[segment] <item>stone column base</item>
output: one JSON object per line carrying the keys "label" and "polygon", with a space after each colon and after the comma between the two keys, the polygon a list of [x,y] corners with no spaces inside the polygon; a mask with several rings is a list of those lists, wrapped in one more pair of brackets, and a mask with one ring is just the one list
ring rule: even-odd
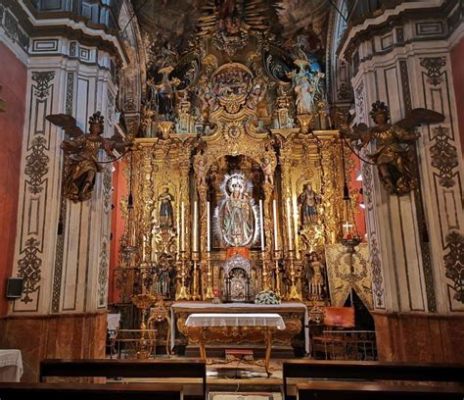
{"label": "stone column base", "polygon": [[24,367],[23,382],[37,382],[39,375],[39,364],[41,359],[48,358],[105,358],[105,348],[107,321],[106,312],[100,313],[60,314],[55,315],[23,316],[8,316],[0,319],[0,349],[12,348],[21,350]]}
{"label": "stone column base", "polygon": [[449,315],[425,313],[393,313],[373,312],[374,322],[375,320],[378,355],[380,361],[453,363],[464,363],[464,315]]}

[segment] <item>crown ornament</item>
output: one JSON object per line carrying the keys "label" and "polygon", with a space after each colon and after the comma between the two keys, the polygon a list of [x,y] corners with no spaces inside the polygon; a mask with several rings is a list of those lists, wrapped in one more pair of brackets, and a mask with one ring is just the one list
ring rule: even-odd
{"label": "crown ornament", "polygon": [[378,100],[376,102],[372,104],[372,109],[369,115],[374,119],[375,116],[379,114],[385,114],[388,120],[390,117],[389,107],[383,102],[382,102]]}
{"label": "crown ornament", "polygon": [[94,125],[94,124],[103,126],[104,122],[104,116],[100,114],[102,113],[99,111],[97,112],[95,112],[89,119],[89,125]]}

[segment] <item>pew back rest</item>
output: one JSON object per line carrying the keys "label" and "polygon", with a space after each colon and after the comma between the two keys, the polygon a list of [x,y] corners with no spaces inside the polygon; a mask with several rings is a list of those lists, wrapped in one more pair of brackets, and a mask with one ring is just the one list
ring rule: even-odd
{"label": "pew back rest", "polygon": [[74,360],[52,359],[46,359],[41,361],[40,366],[40,380],[43,381],[47,377],[96,377],[119,378],[165,378],[169,377],[190,378],[196,378],[203,379],[206,375],[206,365],[204,361],[196,359],[166,360],[131,360],[109,359],[84,359]]}
{"label": "pew back rest", "polygon": [[0,385],[0,398],[3,400],[19,400],[37,398],[45,398],[48,400],[113,400],[182,400],[182,386],[175,384],[107,384],[103,385],[99,384],[67,383],[2,383]]}
{"label": "pew back rest", "polygon": [[287,386],[287,378],[294,378],[321,379],[341,379],[384,380],[451,382],[464,383],[464,365],[448,364],[412,364],[383,362],[329,361],[307,360],[291,360],[283,362],[283,381],[284,397],[288,399]]}
{"label": "pew back rest", "polygon": [[118,378],[196,378],[202,380],[202,391],[206,397],[207,392],[206,381],[206,365],[205,361],[197,359],[161,360],[132,360],[110,359],[78,359],[74,360],[52,359],[46,359],[41,361],[40,366],[40,382],[45,382],[47,377],[95,377]]}
{"label": "pew back rest", "polygon": [[380,400],[409,400],[413,399],[430,400],[461,400],[464,395],[464,385],[460,384],[449,384],[441,382],[430,383],[426,385],[400,385],[389,382],[361,382],[314,381],[306,383],[297,384],[298,400],[349,400],[353,399],[360,400],[369,400],[373,399]]}

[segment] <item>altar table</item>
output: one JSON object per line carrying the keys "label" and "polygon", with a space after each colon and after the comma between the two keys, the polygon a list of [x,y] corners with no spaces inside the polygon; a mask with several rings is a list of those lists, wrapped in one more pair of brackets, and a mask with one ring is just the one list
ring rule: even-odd
{"label": "altar table", "polygon": [[22,360],[21,351],[16,349],[7,349],[3,350],[0,350],[0,382],[19,382],[21,377],[23,373],[23,364]]}
{"label": "altar table", "polygon": [[[252,313],[265,314],[277,314],[281,316],[287,326],[284,331],[278,331],[277,337],[274,337],[274,342],[279,343],[280,338],[285,337],[290,338],[301,335],[302,342],[301,347],[308,355],[309,351],[309,336],[307,328],[308,324],[308,314],[306,304],[298,302],[284,302],[280,304],[272,305],[267,305],[248,303],[223,303],[217,304],[209,302],[200,301],[196,302],[192,301],[188,302],[174,302],[171,306],[171,348],[174,348],[183,333],[183,326],[188,316],[194,313],[209,313],[232,314]],[[298,344],[298,341],[293,342]]]}
{"label": "altar table", "polygon": [[238,314],[234,313],[195,313],[189,315],[185,324],[188,329],[201,328],[201,332],[199,337],[200,353],[200,357],[206,361],[206,351],[205,347],[207,338],[207,331],[209,328],[222,327],[233,327],[239,329],[247,327],[262,328],[258,330],[263,333],[266,348],[265,357],[265,369],[269,375],[269,364],[272,346],[272,332],[275,330],[285,330],[285,324],[282,318],[279,314],[267,313],[242,313]]}

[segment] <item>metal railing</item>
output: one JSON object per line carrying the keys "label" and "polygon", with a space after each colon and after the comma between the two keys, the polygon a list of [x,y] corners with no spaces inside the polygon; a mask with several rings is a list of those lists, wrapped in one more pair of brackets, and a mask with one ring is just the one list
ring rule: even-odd
{"label": "metal railing", "polygon": [[157,331],[153,329],[121,329],[110,333],[108,340],[107,347],[109,347],[109,352],[110,358],[116,357],[120,359],[123,358],[139,358],[143,359],[148,358],[156,352],[156,337]]}
{"label": "metal railing", "polygon": [[377,352],[375,331],[361,330],[324,330],[322,335],[312,337],[312,355],[314,359],[337,360],[377,360]]}

